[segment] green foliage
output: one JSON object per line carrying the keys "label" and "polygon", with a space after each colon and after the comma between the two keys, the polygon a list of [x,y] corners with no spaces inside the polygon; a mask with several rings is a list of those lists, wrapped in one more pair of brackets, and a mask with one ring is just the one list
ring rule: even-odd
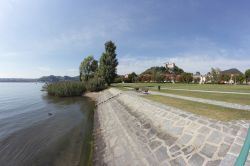
{"label": "green foliage", "polygon": [[116,48],[115,44],[111,41],[109,41],[105,43],[105,51],[102,55],[100,59],[99,74],[100,75],[104,78],[105,81],[108,85],[109,86],[114,80],[116,76],[116,68],[118,64],[118,62],[116,56]]}
{"label": "green foliage", "polygon": [[92,91],[90,92],[95,92],[93,91],[97,92],[105,89],[106,88],[104,79],[97,77],[95,77],[91,79],[87,82],[87,90]]}
{"label": "green foliage", "polygon": [[245,71],[245,77],[247,82],[250,81],[250,69],[249,69]]}
{"label": "green foliage", "polygon": [[139,91],[139,87],[135,87],[133,88],[137,91]]}
{"label": "green foliage", "polygon": [[179,74],[185,73],[183,72],[185,71],[177,66],[173,66],[175,67],[171,70],[173,71],[170,71],[170,73]]}
{"label": "green foliage", "polygon": [[236,82],[242,84],[244,82],[245,78],[244,74],[239,74],[241,75],[237,75],[236,78]]}
{"label": "green foliage", "polygon": [[215,83],[219,83],[221,75],[221,70],[218,68],[211,68],[212,82]]}
{"label": "green foliage", "polygon": [[128,77],[124,79],[124,82],[129,83],[133,83],[137,82],[139,78],[138,77],[136,73],[135,72],[131,72],[133,73],[128,74]]}
{"label": "green foliage", "polygon": [[165,78],[164,74],[160,73],[161,72],[156,72],[155,77],[155,81],[158,82],[163,82]]}
{"label": "green foliage", "polygon": [[227,74],[222,74],[220,80],[223,81],[227,81],[227,83],[230,79],[230,76]]}
{"label": "green foliage", "polygon": [[114,83],[122,83],[123,79],[123,77],[122,76],[118,76],[114,79]]}
{"label": "green foliage", "polygon": [[165,73],[166,72],[166,68],[162,66],[161,67],[155,66],[156,67],[152,67],[146,70],[142,73],[141,72],[142,75],[147,74],[153,74],[155,72]]}
{"label": "green foliage", "polygon": [[181,74],[181,76],[180,81],[185,83],[189,83],[193,81],[193,78],[192,73],[185,73],[187,72]]}
{"label": "green foliage", "polygon": [[81,63],[79,68],[80,72],[80,80],[83,81],[87,81],[91,78],[93,78],[94,74],[96,71],[98,67],[98,63],[94,58],[93,56],[89,56],[85,58]]}
{"label": "green foliage", "polygon": [[63,81],[61,82],[51,83],[47,85],[47,88],[46,88],[49,95],[62,97],[77,96],[81,96],[86,90],[85,86],[82,82],[74,81]]}
{"label": "green foliage", "polygon": [[149,88],[147,87],[141,87],[141,91],[146,92],[150,91],[149,90]]}

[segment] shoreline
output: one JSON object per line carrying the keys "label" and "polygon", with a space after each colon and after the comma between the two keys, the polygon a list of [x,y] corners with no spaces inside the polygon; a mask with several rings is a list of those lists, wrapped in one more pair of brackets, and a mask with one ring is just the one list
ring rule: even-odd
{"label": "shoreline", "polygon": [[94,165],[128,165],[155,165],[166,164],[174,165],[176,164],[187,165],[200,164],[198,165],[213,164],[217,165],[221,164],[227,165],[234,162],[239,153],[235,151],[235,147],[241,148],[249,121],[241,121],[223,122],[207,118],[191,113],[142,98],[135,93],[123,92],[115,88],[111,88],[98,93],[98,100],[96,94],[87,94],[95,98],[95,101],[106,101],[95,107],[94,118],[94,122],[93,139],[94,143],[93,156],[92,160]]}

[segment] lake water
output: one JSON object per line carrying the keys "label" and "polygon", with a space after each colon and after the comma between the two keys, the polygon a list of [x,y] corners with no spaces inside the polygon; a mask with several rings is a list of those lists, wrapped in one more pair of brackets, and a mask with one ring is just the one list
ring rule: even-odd
{"label": "lake water", "polygon": [[47,166],[53,165],[64,166],[85,165],[88,158],[89,153],[92,129],[94,102],[88,98],[84,97],[64,98],[59,98],[47,96],[46,92],[41,91],[43,84],[29,83],[0,83],[0,165],[3,166],[30,166],[28,165]]}

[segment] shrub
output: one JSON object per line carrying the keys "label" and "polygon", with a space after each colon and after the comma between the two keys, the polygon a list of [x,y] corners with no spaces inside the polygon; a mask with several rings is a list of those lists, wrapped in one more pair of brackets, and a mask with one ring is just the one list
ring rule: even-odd
{"label": "shrub", "polygon": [[87,90],[88,90],[92,92],[97,91],[95,92],[100,91],[106,88],[105,84],[105,80],[101,78],[95,77],[91,79],[90,79],[87,84]]}
{"label": "shrub", "polygon": [[137,87],[133,88],[137,91],[139,90],[139,87]]}
{"label": "shrub", "polygon": [[86,90],[84,83],[76,81],[63,81],[61,82],[51,83],[47,85],[47,88],[46,88],[49,95],[62,97],[77,96],[81,96]]}
{"label": "shrub", "polygon": [[146,87],[142,87],[141,90],[144,92],[148,92],[149,90],[150,89]]}

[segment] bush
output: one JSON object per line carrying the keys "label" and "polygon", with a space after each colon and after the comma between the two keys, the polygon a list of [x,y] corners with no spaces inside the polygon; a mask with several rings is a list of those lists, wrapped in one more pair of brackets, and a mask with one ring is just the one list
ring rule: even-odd
{"label": "bush", "polygon": [[137,87],[133,88],[137,91],[139,91],[139,87]]}
{"label": "bush", "polygon": [[87,90],[92,91],[90,92],[95,92],[93,91],[97,92],[102,90],[106,88],[105,84],[105,80],[101,78],[95,77],[91,79],[90,79],[87,84]]}
{"label": "bush", "polygon": [[145,87],[141,87],[141,90],[144,92],[148,92],[149,90],[149,88]]}
{"label": "bush", "polygon": [[47,88],[46,88],[49,95],[63,97],[76,96],[80,96],[86,91],[86,87],[85,86],[82,82],[74,81],[65,81],[61,82],[51,83],[47,85]]}

